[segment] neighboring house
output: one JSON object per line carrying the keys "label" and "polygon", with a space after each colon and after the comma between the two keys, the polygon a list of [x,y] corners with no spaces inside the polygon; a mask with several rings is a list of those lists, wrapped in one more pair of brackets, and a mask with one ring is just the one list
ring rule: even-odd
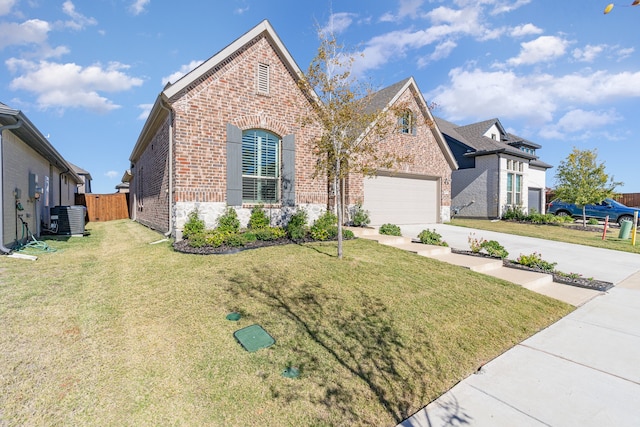
{"label": "neighboring house", "polygon": [[552,166],[539,160],[537,152],[542,146],[507,132],[497,118],[463,126],[457,125],[437,117],[436,121],[459,165],[459,170],[452,172],[452,203],[453,215],[461,217],[484,218],[499,218],[508,207],[520,206],[526,211],[545,212],[545,180],[546,170]]}
{"label": "neighboring house", "polygon": [[[252,206],[263,204],[274,224],[283,224],[296,208],[305,208],[312,221],[331,205],[327,179],[314,177],[316,158],[311,148],[313,141],[321,136],[321,129],[315,125],[302,125],[303,119],[314,113],[315,94],[304,93],[298,85],[301,71],[269,23],[264,21],[173,84],[167,85],[157,98],[130,156],[131,168],[128,177],[132,218],[152,228],[180,238],[182,228],[190,212],[197,208],[207,227],[214,227],[217,219],[229,205],[236,209],[243,225],[247,224]],[[360,202],[370,209],[372,219],[378,222],[388,218],[398,224],[404,221],[436,222],[449,217],[449,180],[455,161],[442,136],[432,124],[432,120],[415,120],[399,130],[395,137],[381,143],[382,148],[417,154],[414,162],[402,165],[395,171],[380,171],[377,179],[364,179],[360,176],[351,176],[345,183],[347,204]],[[380,105],[390,105],[401,100],[409,105],[415,117],[432,117],[413,79],[408,79],[378,93]],[[389,206],[395,206],[396,218],[389,213]],[[410,218],[406,211],[416,214]]]}
{"label": "neighboring house", "polygon": [[74,205],[77,186],[83,181],[74,171],[70,163],[63,158],[35,126],[21,111],[12,109],[0,102],[0,252],[6,252],[18,241],[24,237],[21,217],[28,225],[29,229],[35,236],[39,236],[43,225],[48,226],[50,222],[50,207]]}
{"label": "neighboring house", "polygon": [[116,192],[117,193],[129,193],[129,183],[127,182],[121,182],[115,186]]}
{"label": "neighboring house", "polygon": [[91,188],[91,182],[92,178],[89,172],[71,163],[70,164],[76,173],[81,178],[82,182],[78,187],[78,194],[88,194],[92,193]]}

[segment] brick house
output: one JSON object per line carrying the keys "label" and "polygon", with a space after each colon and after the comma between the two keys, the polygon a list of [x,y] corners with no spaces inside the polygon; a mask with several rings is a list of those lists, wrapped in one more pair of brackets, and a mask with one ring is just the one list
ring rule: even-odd
{"label": "brick house", "polygon": [[[157,98],[130,156],[129,186],[132,218],[145,225],[179,238],[188,214],[196,208],[208,227],[213,227],[220,214],[230,205],[236,209],[243,225],[247,223],[252,205],[263,204],[275,224],[284,224],[295,209],[304,207],[312,221],[329,207],[330,200],[327,180],[313,177],[316,158],[310,149],[312,141],[321,136],[321,128],[301,124],[303,118],[313,114],[314,97],[304,93],[298,86],[301,71],[269,23],[265,20],[173,84],[167,85]],[[415,215],[427,223],[448,219],[450,202],[450,175],[456,164],[442,136],[430,119],[422,125],[413,125],[399,130],[398,135],[380,144],[384,149],[407,150],[417,155],[416,160],[393,171],[380,171],[375,180],[354,176],[348,179],[347,203],[363,202],[373,218],[388,218],[389,212],[379,214],[380,204],[374,197],[378,193],[392,196],[398,192],[388,189],[400,183],[403,190],[428,180],[428,215]],[[431,117],[413,78],[378,92],[378,102],[385,106],[403,99],[408,101],[416,115]],[[390,204],[407,202],[397,197],[386,202],[384,209]],[[404,206],[414,210],[424,208],[424,203]],[[419,189],[410,194],[422,197]],[[377,181],[385,181],[386,185],[375,186]]]}
{"label": "brick house", "polygon": [[460,217],[481,218],[499,218],[509,206],[520,206],[526,211],[533,210],[544,213],[545,209],[545,188],[546,170],[552,166],[540,160],[537,154],[541,146],[516,135],[507,132],[497,118],[462,126],[457,125],[437,117],[436,123],[444,136],[459,165],[459,169],[452,173],[452,203],[455,215]]}

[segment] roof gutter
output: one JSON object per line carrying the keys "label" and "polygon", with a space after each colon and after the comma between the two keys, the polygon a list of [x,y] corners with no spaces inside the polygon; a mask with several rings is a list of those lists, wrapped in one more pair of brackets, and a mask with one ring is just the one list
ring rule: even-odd
{"label": "roof gutter", "polygon": [[161,101],[159,105],[162,109],[167,111],[169,115],[169,136],[168,159],[168,198],[169,216],[168,230],[165,236],[170,236],[173,231],[174,218],[173,195],[173,136],[174,132],[173,117],[173,109],[166,106],[164,102]]}
{"label": "roof gutter", "polygon": [[[9,254],[11,253],[11,250],[5,247],[3,241],[4,243],[4,191],[3,178],[4,174],[3,165],[3,139],[2,135],[5,130],[10,130],[20,128],[23,124],[22,118],[18,118],[16,123],[10,125],[0,126],[0,253]],[[2,114],[2,116],[7,117],[14,117],[8,115]]]}

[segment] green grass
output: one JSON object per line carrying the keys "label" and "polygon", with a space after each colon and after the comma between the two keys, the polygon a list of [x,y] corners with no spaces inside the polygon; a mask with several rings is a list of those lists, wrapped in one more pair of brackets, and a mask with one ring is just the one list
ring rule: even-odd
{"label": "green grass", "polygon": [[[0,425],[97,425],[116,426],[137,425],[285,426],[290,425],[393,425],[430,402],[486,362],[570,312],[572,307],[506,282],[369,241],[359,240],[344,242],[345,259],[337,260],[335,243],[279,246],[220,256],[188,255],[174,252],[168,242],[149,246],[161,236],[129,220],[89,224],[90,237],[47,241],[57,252],[41,254],[36,262],[0,257]],[[233,338],[233,331],[255,323],[262,325],[276,340],[275,346],[252,353],[245,352]],[[280,376],[287,366],[297,366],[302,373],[296,380]],[[224,319],[233,310],[244,315],[238,323]]]}
{"label": "green grass", "polygon": [[511,234],[577,244],[608,249],[636,253],[640,253],[640,240],[633,246],[630,239],[618,239],[620,229],[616,226],[609,228],[607,231],[606,239],[602,241],[602,231],[598,232],[588,231],[570,228],[560,225],[539,225],[528,223],[509,221],[495,221],[475,219],[461,219],[458,218],[451,220],[450,224],[457,226],[466,227]]}

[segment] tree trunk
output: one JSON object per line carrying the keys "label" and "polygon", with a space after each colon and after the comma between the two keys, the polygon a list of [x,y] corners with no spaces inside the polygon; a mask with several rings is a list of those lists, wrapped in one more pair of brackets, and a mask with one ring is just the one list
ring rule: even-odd
{"label": "tree trunk", "polygon": [[342,189],[340,183],[340,172],[341,174],[340,165],[341,162],[339,158],[336,162],[336,173],[334,177],[334,185],[336,201],[338,224],[337,223],[338,241],[338,259],[343,259],[343,238],[342,234],[343,212],[342,193]]}
{"label": "tree trunk", "polygon": [[587,223],[586,220],[586,206],[587,205],[583,206],[582,210],[583,224],[583,228],[587,229],[586,228]]}

